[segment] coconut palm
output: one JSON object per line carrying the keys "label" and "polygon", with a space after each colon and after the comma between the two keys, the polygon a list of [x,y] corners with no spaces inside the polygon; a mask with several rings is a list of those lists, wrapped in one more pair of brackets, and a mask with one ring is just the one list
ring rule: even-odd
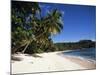
{"label": "coconut palm", "polygon": [[[41,43],[40,49],[42,45],[50,46],[50,43],[52,47],[53,45],[54,44],[50,41],[53,41],[48,39],[50,38],[52,34],[55,34],[60,33],[63,28],[63,25],[61,21],[62,14],[61,16],[60,10],[59,12],[56,8],[55,10],[53,10],[49,13],[48,14],[46,17],[42,18],[40,24],[39,23],[40,28],[39,31],[36,32],[37,35],[36,36],[35,38],[38,39],[37,42]],[[38,32],[39,33],[37,33],[37,32]]]}
{"label": "coconut palm", "polygon": [[62,16],[61,12],[56,9],[52,10],[52,11],[47,14],[49,15],[45,18],[45,22],[47,29],[47,31],[51,33],[51,34],[55,34],[60,33],[63,28],[62,19],[61,21]]}
{"label": "coconut palm", "polygon": [[[50,47],[53,46],[53,44],[52,40],[49,39],[51,39],[51,35],[54,34],[60,33],[63,27],[63,25],[61,21],[61,19],[62,15],[61,15],[60,11],[59,11],[56,9],[51,11],[44,17],[40,16],[43,14],[41,14],[41,10],[38,3],[34,3],[26,2],[28,3],[24,2],[12,1],[12,18],[11,16],[12,20],[12,49],[14,52],[15,53],[19,48],[24,47],[24,49],[22,51],[23,54],[29,46],[29,45],[33,45],[31,44],[34,40],[34,43],[36,43],[35,45],[37,48],[37,50],[43,49],[44,45],[45,46],[49,48],[50,45]],[[41,17],[36,17],[36,15],[38,15]]]}

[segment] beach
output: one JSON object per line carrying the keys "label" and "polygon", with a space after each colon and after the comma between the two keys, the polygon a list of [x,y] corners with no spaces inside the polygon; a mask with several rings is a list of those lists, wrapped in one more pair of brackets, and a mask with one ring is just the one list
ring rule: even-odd
{"label": "beach", "polygon": [[58,54],[62,53],[62,51],[57,51],[59,52],[53,52],[45,53],[37,54],[36,53],[37,57],[33,57],[32,55],[24,54],[17,54],[13,56],[17,57],[22,59],[20,61],[16,61],[12,60],[11,69],[12,67],[12,74],[28,73],[44,72],[57,71],[63,71],[67,70],[65,71],[74,70],[80,70],[91,69],[95,69],[96,67],[96,63],[92,62],[89,61],[85,59],[83,60],[79,58],[75,57],[71,57],[69,56],[65,57],[61,55]]}

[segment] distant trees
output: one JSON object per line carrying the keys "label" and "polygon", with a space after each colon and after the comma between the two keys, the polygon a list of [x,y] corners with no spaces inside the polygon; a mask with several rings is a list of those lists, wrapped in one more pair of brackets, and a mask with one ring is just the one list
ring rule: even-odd
{"label": "distant trees", "polygon": [[76,49],[89,48],[93,48],[91,47],[95,48],[96,41],[95,43],[95,41],[87,40],[81,40],[77,42],[70,42],[62,43],[64,42],[60,43],[56,43],[55,46],[60,50],[67,50],[70,49],[68,50],[72,49]]}
{"label": "distant trees", "polygon": [[62,30],[63,26],[61,19],[62,15],[61,12],[56,9],[54,9],[48,13],[44,17],[40,16],[42,15],[41,12],[42,11],[41,8],[38,3],[34,2],[33,3],[27,2],[16,1],[12,1],[12,4],[11,9],[12,7],[11,16],[11,22],[12,26],[11,31],[12,48],[11,46],[12,50],[12,53],[15,53],[19,51],[23,53],[25,52],[30,53],[37,53],[47,51],[47,52],[56,50],[55,45],[54,45],[52,40],[51,37],[53,34],[57,34],[58,33]]}

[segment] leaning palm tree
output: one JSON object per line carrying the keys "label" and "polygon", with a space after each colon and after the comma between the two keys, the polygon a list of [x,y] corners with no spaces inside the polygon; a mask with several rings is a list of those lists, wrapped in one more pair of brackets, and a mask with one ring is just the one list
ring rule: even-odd
{"label": "leaning palm tree", "polygon": [[[36,13],[41,11],[39,6],[38,3],[34,2],[35,3],[26,2],[16,1],[12,1],[12,9],[11,13],[12,17],[11,15],[12,21],[11,19],[12,27],[12,35],[11,33],[12,37],[12,53],[13,51],[15,53],[19,48],[24,47],[25,47],[23,53],[28,46],[33,38],[28,38],[31,37],[32,37],[33,33],[33,30],[29,29],[26,28],[31,26],[31,20],[35,18],[33,17],[37,14]],[[28,17],[29,18],[32,19],[27,22],[28,21],[26,21]],[[31,32],[32,33],[29,32],[30,30]],[[29,34],[31,35],[28,35]]]}
{"label": "leaning palm tree", "polygon": [[[50,35],[60,33],[63,28],[63,24],[61,19],[62,17],[62,16],[61,12],[56,9],[52,10],[51,12],[49,12],[47,16],[41,19],[41,21],[37,24],[39,24],[38,27],[39,28],[35,30],[37,30],[36,34],[36,38],[41,38],[43,35],[47,37],[52,36]],[[42,30],[42,31],[41,32],[41,30]],[[37,34],[37,32],[38,32],[38,33]]]}
{"label": "leaning palm tree", "polygon": [[[12,1],[12,41],[13,39],[12,44],[14,51],[15,53],[19,48],[23,47],[25,48],[21,51],[24,53],[28,47],[32,42],[33,41],[35,40],[38,45],[38,42],[41,46],[39,47],[42,48],[42,46],[48,44],[48,46],[50,42],[49,41],[51,40],[48,40],[52,34],[56,34],[60,32],[61,32],[61,31],[63,27],[63,23],[62,25],[61,19],[62,15],[61,15],[60,11],[59,11],[56,9],[48,13],[49,14],[45,16],[47,17],[41,17],[41,10],[38,4],[39,3],[31,3],[27,2],[29,3],[24,2]],[[36,16],[37,12],[39,16],[40,14],[40,18],[37,18]],[[28,18],[32,19],[28,21],[27,22],[26,19],[27,17],[27,21],[29,19]]]}
{"label": "leaning palm tree", "polygon": [[62,17],[62,16],[61,12],[56,9],[52,10],[52,11],[48,13],[48,15],[45,19],[46,28],[49,33],[54,34],[60,33],[63,28],[63,24],[61,19]]}
{"label": "leaning palm tree", "polygon": [[[53,43],[51,43],[49,39],[52,35],[53,34],[55,34],[60,33],[63,28],[63,23],[62,25],[61,16],[62,18],[61,12],[56,9],[54,10],[53,10],[49,13],[48,14],[46,17],[42,18],[39,25],[40,27],[39,31],[36,32],[39,32],[35,34],[37,34],[35,38],[39,40],[36,41],[41,43],[40,49],[42,45],[47,45],[47,43],[49,47],[50,44],[53,45]],[[37,30],[38,30],[38,29],[37,28]]]}

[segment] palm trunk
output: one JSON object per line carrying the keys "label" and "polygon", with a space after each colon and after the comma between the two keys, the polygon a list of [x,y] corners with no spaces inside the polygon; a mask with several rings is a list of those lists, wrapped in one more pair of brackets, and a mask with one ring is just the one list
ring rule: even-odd
{"label": "palm trunk", "polygon": [[26,44],[22,45],[13,50],[13,54],[14,53],[20,48],[24,46]]}
{"label": "palm trunk", "polygon": [[[27,44],[22,52],[23,53],[24,53],[29,45],[33,40]],[[36,37],[37,38],[44,34],[46,31],[43,32],[43,33]]]}
{"label": "palm trunk", "polygon": [[30,43],[30,41],[25,47],[23,51],[21,52],[24,53],[25,52]]}
{"label": "palm trunk", "polygon": [[37,36],[36,38],[40,37],[41,36],[45,33],[47,32],[45,30],[44,32]]}

